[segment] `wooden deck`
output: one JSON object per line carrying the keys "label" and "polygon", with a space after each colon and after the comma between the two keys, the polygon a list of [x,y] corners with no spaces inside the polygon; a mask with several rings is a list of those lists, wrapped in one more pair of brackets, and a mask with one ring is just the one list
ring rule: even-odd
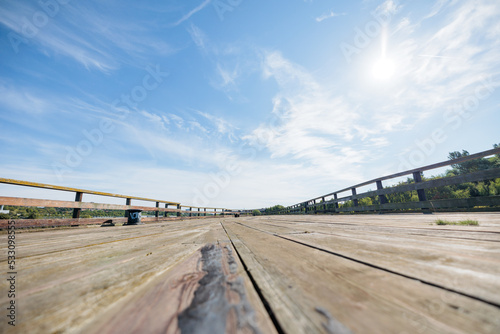
{"label": "wooden deck", "polygon": [[[500,214],[488,213],[436,214],[279,216],[212,218],[200,220],[172,221],[135,226],[98,227],[87,226],[62,229],[16,230],[16,327],[7,325],[8,281],[2,278],[0,301],[3,310],[0,333],[328,333],[500,333]],[[478,220],[481,226],[438,226],[432,223],[438,218],[456,221],[469,218]],[[7,272],[7,234],[1,234],[0,242],[4,250],[0,255],[1,267]]]}

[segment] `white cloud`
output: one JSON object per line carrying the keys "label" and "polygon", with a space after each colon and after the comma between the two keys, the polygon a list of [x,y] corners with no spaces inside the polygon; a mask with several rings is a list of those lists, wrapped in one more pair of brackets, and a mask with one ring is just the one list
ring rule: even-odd
{"label": "white cloud", "polygon": [[345,13],[335,13],[334,11],[330,11],[321,15],[315,19],[317,22],[321,22],[327,19],[328,19],[340,16],[344,16],[347,14]]}
{"label": "white cloud", "polygon": [[200,48],[204,52],[207,48],[208,43],[208,39],[205,33],[199,28],[195,25],[191,24],[189,28],[187,29],[192,39],[198,48]]}
{"label": "white cloud", "polygon": [[353,163],[364,161],[364,156],[362,150],[356,151],[347,148],[349,142],[363,131],[363,127],[357,124],[360,116],[355,107],[350,106],[343,98],[337,96],[318,83],[312,75],[299,66],[290,62],[277,52],[271,52],[266,54],[263,60],[263,72],[266,78],[274,78],[280,87],[280,92],[274,97],[273,106],[274,119],[268,124],[262,124],[245,138],[255,145],[264,145],[274,158],[291,158],[296,159],[327,175],[344,175],[350,178],[354,177],[354,168],[348,169],[344,167]]}
{"label": "white cloud", "polygon": [[423,18],[426,19],[427,19],[435,16],[440,13],[443,9],[450,5],[452,5],[458,1],[456,0],[438,0],[434,5],[430,13]]}
{"label": "white cloud", "polygon": [[22,88],[13,89],[5,84],[0,83],[0,103],[5,107],[12,110],[24,112],[28,114],[38,113],[42,113],[46,112],[51,111],[51,103],[30,91]]}
{"label": "white cloud", "polygon": [[23,27],[31,25],[34,29],[26,39],[26,43],[19,44],[19,49],[36,46],[44,55],[51,57],[61,55],[72,59],[90,70],[95,69],[107,73],[120,67],[120,63],[126,63],[137,66],[139,60],[145,61],[149,54],[169,55],[177,51],[177,50],[162,40],[152,37],[147,26],[133,23],[109,16],[105,16],[99,11],[75,2],[59,6],[54,15],[48,16],[47,22],[41,26],[36,27],[28,19],[41,10],[35,3],[28,5],[18,2],[12,2],[0,13],[0,23],[4,25],[20,36],[26,37]]}
{"label": "white cloud", "polygon": [[386,1],[377,7],[376,12],[389,15],[393,15],[399,11],[402,7],[401,5],[397,5],[399,1],[395,0],[386,0]]}
{"label": "white cloud", "polygon": [[206,7],[211,1],[212,0],[205,0],[199,5],[185,15],[183,17],[173,24],[175,26],[179,25],[190,18],[192,16]]}

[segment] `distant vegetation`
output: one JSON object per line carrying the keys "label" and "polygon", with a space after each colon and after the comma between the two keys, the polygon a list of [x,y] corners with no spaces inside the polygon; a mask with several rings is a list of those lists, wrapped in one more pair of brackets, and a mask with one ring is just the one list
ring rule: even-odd
{"label": "distant vegetation", "polygon": [[285,207],[281,205],[275,205],[275,206],[268,208],[265,209],[265,214],[273,214],[278,212],[283,209],[285,209]]}
{"label": "distant vegetation", "polygon": [[[433,188],[425,190],[426,194],[428,200],[470,198],[471,197],[500,195],[500,178],[478,182],[472,182],[455,185]],[[445,173],[435,176],[429,177],[422,177],[423,181],[467,174],[487,169],[500,168],[500,156],[498,154],[490,158],[481,158],[457,164],[453,164]],[[416,191],[405,192],[385,195],[389,203],[402,203],[418,201],[418,196]],[[374,196],[358,199],[358,206],[368,206],[380,204],[378,196]],[[456,151],[448,153],[448,159],[453,160],[470,155],[468,151],[462,149],[462,152]],[[285,208],[281,204],[265,209],[265,214],[273,214]],[[412,177],[408,177],[407,180],[399,182],[395,186],[407,185],[415,182]],[[347,201],[343,203],[339,203],[339,207],[343,208],[348,207],[354,207],[353,201]],[[493,148],[499,148],[500,144],[494,144]]]}
{"label": "distant vegetation", "polygon": [[262,213],[258,210],[256,209],[252,211],[252,215],[255,216],[260,216],[261,214]]}
{"label": "distant vegetation", "polygon": [[[10,210],[9,214],[0,213],[0,219],[41,219],[72,218],[73,213],[73,209],[69,208],[47,208],[27,207],[9,206],[5,206],[3,210]],[[81,210],[80,218],[114,217],[124,217],[126,211],[120,210]]]}

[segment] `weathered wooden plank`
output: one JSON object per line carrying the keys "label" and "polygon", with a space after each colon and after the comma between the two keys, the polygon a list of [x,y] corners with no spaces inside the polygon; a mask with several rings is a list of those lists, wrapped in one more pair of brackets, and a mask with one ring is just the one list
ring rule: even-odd
{"label": "weathered wooden plank", "polygon": [[[111,311],[100,319],[99,324],[92,324],[83,331],[87,333],[180,333],[238,333],[275,333],[275,330],[258,298],[252,288],[248,294],[246,286],[253,287],[244,278],[245,274],[239,267],[230,244],[207,244],[189,258],[135,294],[129,299],[115,305]],[[255,311],[253,304],[258,306]]]}
{"label": "weathered wooden plank", "polygon": [[310,247],[305,246],[256,229],[256,220],[272,220],[269,216],[249,221],[247,225],[243,220],[225,221],[224,225],[235,245],[277,317],[287,333],[301,333],[328,332],[322,324],[327,322],[323,314],[328,314],[330,322],[354,332],[365,333],[390,333],[413,332],[438,333],[496,333],[500,328],[500,312],[499,308],[480,301],[411,279]]}
{"label": "weathered wooden plank", "polygon": [[[227,236],[220,225],[220,218],[178,222],[158,223],[148,225],[107,228],[91,227],[39,232],[21,232],[16,235],[18,281],[16,298],[18,305],[18,315],[16,327],[12,329],[4,322],[0,322],[0,333],[17,333],[90,332],[107,323],[131,325],[123,328],[122,332],[161,332],[157,329],[167,329],[172,332],[179,332],[174,320],[165,317],[166,312],[181,311],[192,302],[194,277],[199,277],[200,269],[191,270],[197,263],[199,249],[207,242],[222,245],[228,242]],[[221,262],[221,267],[227,272],[228,302],[230,308],[227,312],[229,333],[249,333],[250,325],[260,329],[262,333],[273,333],[273,325],[240,264],[233,256],[232,261]],[[7,305],[7,295],[1,294],[0,305]],[[0,283],[0,290],[5,291],[7,282],[3,279]],[[172,289],[180,281],[184,290]],[[113,316],[121,313],[122,318],[116,323]],[[222,249],[229,260],[229,247]],[[0,242],[6,243],[6,235],[0,235]],[[108,326],[103,332],[118,332]],[[146,302],[157,302],[158,309]],[[6,266],[4,254],[0,265]],[[162,294],[174,290],[174,295]],[[239,295],[238,291],[246,291],[245,295]],[[128,302],[135,300],[139,302],[135,305]],[[241,329],[235,329],[239,321]],[[173,281],[164,279],[173,276]],[[146,293],[150,297],[141,299]],[[137,304],[144,308],[137,310]]]}
{"label": "weathered wooden plank", "polygon": [[277,222],[270,224],[257,221],[250,225],[285,238],[303,243],[382,268],[469,295],[500,305],[500,246],[500,233],[493,234],[489,232],[486,240],[475,240],[473,235],[467,239],[461,238],[448,238],[448,234],[455,231],[442,231],[430,239],[431,232],[425,235],[419,235],[401,228],[363,228],[353,229],[340,225],[332,225],[328,226],[316,224],[285,224]]}

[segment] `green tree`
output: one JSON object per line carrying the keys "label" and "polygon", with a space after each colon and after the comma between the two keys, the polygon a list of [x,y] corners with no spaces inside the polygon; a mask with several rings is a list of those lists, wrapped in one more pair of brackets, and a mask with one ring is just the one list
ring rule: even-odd
{"label": "green tree", "polygon": [[252,211],[252,215],[254,216],[258,216],[262,214],[261,213],[259,210],[256,209]]}
{"label": "green tree", "polygon": [[[488,159],[484,158],[478,158],[480,159],[475,159],[452,165],[453,170],[452,173],[456,175],[460,175],[467,174],[475,172],[482,170],[490,169],[490,168],[494,167],[494,162]],[[449,153],[448,157],[450,160],[454,160],[466,157],[470,155],[468,151],[462,149],[462,152],[456,151]]]}

